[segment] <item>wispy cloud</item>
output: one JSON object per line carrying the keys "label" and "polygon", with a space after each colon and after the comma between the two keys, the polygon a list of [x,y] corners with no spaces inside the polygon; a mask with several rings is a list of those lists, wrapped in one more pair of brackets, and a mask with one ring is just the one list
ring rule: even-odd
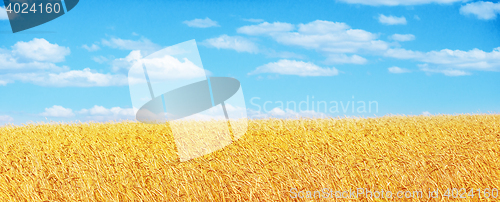
{"label": "wispy cloud", "polygon": [[65,72],[55,73],[46,72],[30,73],[20,73],[8,74],[0,75],[0,80],[4,80],[10,83],[17,81],[25,83],[32,83],[36,85],[43,86],[66,87],[92,87],[117,86],[121,86],[129,84],[126,75],[116,74],[105,74],[96,72],[88,68],[87,68],[83,70],[73,70]]}
{"label": "wispy cloud", "polygon": [[397,74],[408,73],[412,71],[409,70],[404,68],[400,68],[400,67],[395,66],[393,67],[388,68],[388,70],[390,73]]}
{"label": "wispy cloud", "polygon": [[93,52],[101,49],[100,48],[98,45],[94,44],[93,44],[90,46],[89,46],[85,44],[81,47],[83,48],[90,52]]}
{"label": "wispy cloud", "polygon": [[387,16],[380,14],[378,18],[378,21],[383,24],[388,25],[406,25],[407,23],[406,18],[404,16],[400,17],[392,16],[393,15]]}
{"label": "wispy cloud", "polygon": [[262,19],[255,19],[249,18],[251,19],[243,19],[243,20],[248,22],[259,23],[264,22],[264,20]]}
{"label": "wispy cloud", "polygon": [[11,117],[7,115],[0,115],[0,123],[11,122],[15,120]]}
{"label": "wispy cloud", "polygon": [[196,19],[182,22],[185,24],[190,27],[201,28],[218,27],[220,27],[219,26],[218,22],[212,20],[207,17],[204,19]]}
{"label": "wispy cloud", "polygon": [[268,34],[291,31],[295,29],[295,26],[289,23],[276,22],[272,23],[264,22],[263,23],[256,25],[250,25],[241,27],[237,29],[237,32],[240,33],[250,35],[259,35]]}
{"label": "wispy cloud", "polygon": [[0,20],[8,20],[8,17],[5,7],[1,6],[0,7]]}
{"label": "wispy cloud", "polygon": [[156,44],[152,42],[148,39],[143,37],[139,40],[130,40],[118,38],[112,37],[114,38],[108,39],[110,40],[104,39],[101,40],[102,45],[117,49],[124,50],[140,50],[147,55],[161,49],[161,46]]}
{"label": "wispy cloud", "polygon": [[358,55],[346,56],[348,55],[342,54],[330,54],[325,61],[325,63],[330,64],[357,64],[362,65],[360,64],[365,64],[369,61],[368,60]]}
{"label": "wispy cloud", "polygon": [[235,36],[221,35],[221,36],[214,38],[208,39],[203,42],[206,46],[213,47],[219,49],[231,49],[240,52],[256,53],[260,52],[256,44],[249,40],[243,37]]}
{"label": "wispy cloud", "polygon": [[440,68],[438,67],[434,68],[430,68],[428,64],[421,64],[417,66],[419,66],[421,71],[425,72],[428,74],[438,73],[439,74],[444,74],[445,76],[449,76],[453,77],[458,76],[464,76],[471,75],[471,73],[461,70],[450,68]]}
{"label": "wispy cloud", "polygon": [[499,15],[500,13],[500,3],[487,2],[481,1],[477,1],[479,2],[474,2],[463,5],[460,9],[460,13],[464,15],[474,15],[479,19],[483,20],[487,20],[496,19],[498,13]]}
{"label": "wispy cloud", "polygon": [[255,70],[249,73],[250,75],[266,73],[272,73],[286,75],[311,76],[333,76],[338,75],[338,70],[334,68],[322,68],[312,63],[308,62],[299,61],[283,59],[276,62],[272,62],[256,68]]}
{"label": "wispy cloud", "polygon": [[394,34],[389,37],[389,38],[395,41],[400,41],[402,42],[407,41],[411,41],[415,40],[415,36],[411,34]]}
{"label": "wispy cloud", "polygon": [[[101,122],[110,121],[131,120],[135,120],[135,111],[131,108],[125,108],[117,107],[107,108],[102,106],[96,105],[94,107],[87,109],[83,109],[75,111],[72,109],[57,105],[53,105],[55,106],[49,108],[45,108],[45,111],[38,115],[43,116],[49,118],[64,118],[68,119],[71,118],[75,118],[84,121],[103,121]],[[0,123],[1,121],[1,115],[0,117]]]}
{"label": "wispy cloud", "polygon": [[468,51],[444,49],[439,51],[422,52],[403,49],[399,48],[395,49],[390,49],[386,51],[385,56],[394,58],[403,59],[410,59],[418,61],[442,66],[456,69],[469,70],[496,71],[500,71],[500,47],[498,47],[489,52],[482,51],[476,48]]}

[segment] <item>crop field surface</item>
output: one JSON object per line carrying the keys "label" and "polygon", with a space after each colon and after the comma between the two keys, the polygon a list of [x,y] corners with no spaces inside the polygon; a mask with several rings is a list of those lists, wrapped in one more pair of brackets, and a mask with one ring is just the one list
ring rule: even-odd
{"label": "crop field surface", "polygon": [[[335,191],[364,190],[381,190],[394,192],[392,198],[379,199],[358,195],[353,200],[376,201],[380,200],[401,201],[457,200],[472,201],[496,201],[491,190],[500,188],[500,115],[479,115],[393,116],[374,118],[308,119],[276,119],[250,120],[247,133],[239,139],[226,147],[204,156],[180,163],[176,145],[168,124],[152,125],[134,122],[58,124],[39,124],[0,127],[0,201],[274,201],[345,200],[335,197]],[[475,190],[476,194],[465,199],[442,197],[448,188]],[[397,198],[395,192],[423,190],[423,196],[406,199]],[[312,192],[326,188],[332,191],[328,197],[307,198],[307,191]],[[428,190],[439,190],[439,198],[428,198]],[[487,199],[484,194],[479,199],[478,188],[482,193],[488,187],[490,192]]]}

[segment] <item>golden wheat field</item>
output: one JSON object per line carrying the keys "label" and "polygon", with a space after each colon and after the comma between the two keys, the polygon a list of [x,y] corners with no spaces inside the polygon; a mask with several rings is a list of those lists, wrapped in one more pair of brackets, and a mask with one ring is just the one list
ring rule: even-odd
{"label": "golden wheat field", "polygon": [[[439,197],[431,200],[452,200],[442,197],[448,189],[455,188],[467,191],[474,190],[473,197],[467,194],[465,201],[488,200],[496,202],[494,189],[500,189],[500,115],[391,116],[376,118],[311,119],[286,120],[282,119],[250,120],[248,132],[240,139],[227,147],[205,156],[181,163],[168,124],[153,125],[131,122],[110,123],[40,124],[0,127],[0,201],[270,201],[311,200],[344,200],[336,197],[350,190],[362,189],[385,192],[385,199],[358,195],[354,200],[403,200],[428,201],[428,191],[438,189]],[[412,192],[423,190],[423,196],[406,199],[397,198],[396,191]],[[388,198],[387,191],[393,192],[392,198]],[[318,190],[326,191],[321,198]],[[307,191],[314,195],[308,199]],[[485,188],[490,198],[485,198]],[[479,199],[478,190],[483,194]],[[331,194],[327,199],[326,193]]]}

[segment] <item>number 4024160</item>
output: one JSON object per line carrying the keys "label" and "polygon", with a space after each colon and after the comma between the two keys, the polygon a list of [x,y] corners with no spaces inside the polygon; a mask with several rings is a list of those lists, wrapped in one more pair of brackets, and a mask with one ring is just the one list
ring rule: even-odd
{"label": "number 4024160", "polygon": [[454,188],[452,189],[447,189],[445,193],[444,192],[443,197],[462,198],[474,198],[475,192],[477,190],[478,199],[479,198],[497,198],[498,196],[498,189],[494,188],[493,189],[487,188],[481,190],[481,189],[470,189],[469,193],[465,188],[460,189]]}
{"label": "number 4024160", "polygon": [[20,13],[59,13],[61,10],[61,5],[58,3],[50,4],[52,3],[47,3],[46,2],[45,7],[43,3],[38,4],[38,5],[34,3],[30,6],[28,3],[9,3],[7,7],[5,8],[8,13],[12,13],[13,12],[17,14]]}

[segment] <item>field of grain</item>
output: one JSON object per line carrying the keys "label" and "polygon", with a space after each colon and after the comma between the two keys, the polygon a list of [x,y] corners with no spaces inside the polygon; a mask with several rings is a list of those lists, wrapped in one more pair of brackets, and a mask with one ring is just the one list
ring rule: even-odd
{"label": "field of grain", "polygon": [[[485,188],[500,188],[500,115],[391,116],[376,118],[310,119],[288,120],[279,119],[251,120],[247,134],[226,148],[180,164],[175,145],[168,124],[150,125],[132,122],[110,123],[56,124],[36,124],[19,127],[9,126],[0,128],[0,201],[211,201],[237,201],[304,200],[293,194],[290,190],[302,191],[300,197],[306,197],[307,192],[327,188],[334,191],[364,188],[368,190],[403,191],[425,190],[423,198],[412,198],[428,202],[427,191],[439,189],[441,196],[449,188],[480,189],[483,193]],[[480,200],[476,192],[474,196],[464,200]],[[357,199],[366,200],[377,200],[360,195]],[[495,198],[489,192],[491,201],[500,200]],[[402,201],[394,196],[389,200]],[[315,200],[326,200],[316,196]]]}

